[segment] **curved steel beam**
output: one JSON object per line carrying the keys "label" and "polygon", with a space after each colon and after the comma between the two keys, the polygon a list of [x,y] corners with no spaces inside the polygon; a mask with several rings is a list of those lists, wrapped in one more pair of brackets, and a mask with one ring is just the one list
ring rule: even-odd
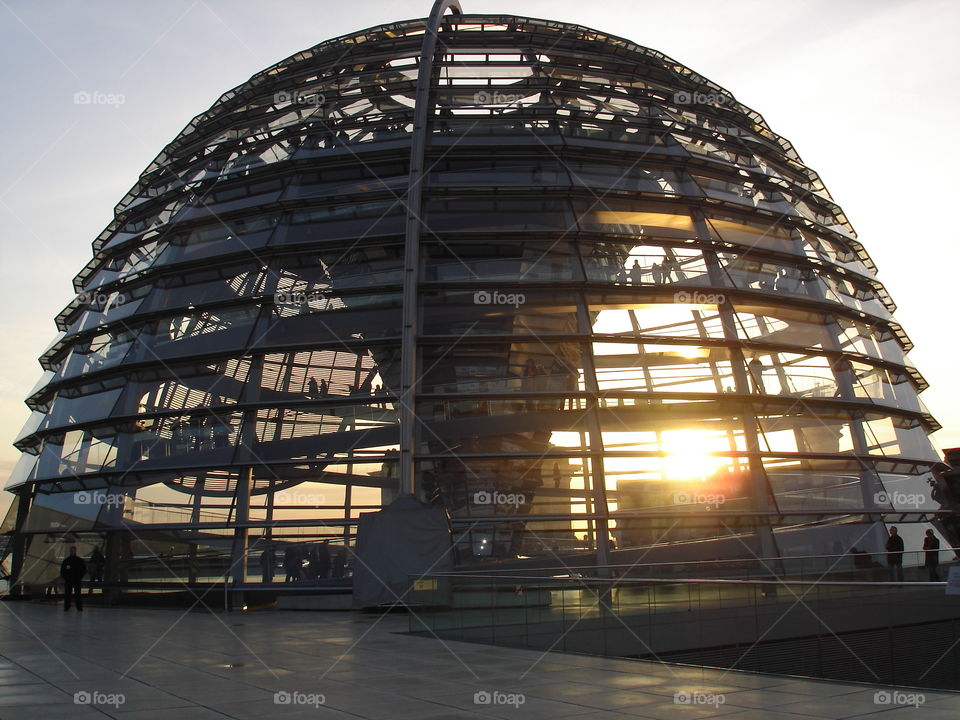
{"label": "curved steel beam", "polygon": [[416,421],[415,400],[417,383],[416,341],[418,329],[418,297],[422,195],[425,151],[428,139],[428,124],[432,106],[430,90],[440,22],[447,9],[458,15],[463,14],[458,0],[436,0],[427,21],[420,55],[415,100],[414,121],[406,199],[406,218],[401,346],[400,411],[399,417],[400,431],[400,492],[415,493],[414,460],[416,441],[415,425]]}

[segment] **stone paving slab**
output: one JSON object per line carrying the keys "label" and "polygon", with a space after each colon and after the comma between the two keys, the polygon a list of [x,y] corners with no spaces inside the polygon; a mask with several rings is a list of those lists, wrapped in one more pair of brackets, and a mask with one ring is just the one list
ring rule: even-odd
{"label": "stone paving slab", "polygon": [[406,635],[407,618],[397,614],[376,615],[347,612],[272,611],[253,613],[206,613],[166,609],[106,608],[88,606],[83,613],[65,613],[54,604],[0,602],[0,720],[206,720],[321,719],[386,720],[545,719],[705,718],[795,720],[846,718],[935,720],[960,717],[960,694],[879,687],[579,655],[475,645]]}

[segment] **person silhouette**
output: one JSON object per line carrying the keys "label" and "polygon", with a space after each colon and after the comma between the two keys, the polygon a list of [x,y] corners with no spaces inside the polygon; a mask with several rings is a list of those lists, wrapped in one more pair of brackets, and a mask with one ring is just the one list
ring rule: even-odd
{"label": "person silhouette", "polygon": [[316,560],[315,577],[319,579],[327,578],[330,574],[332,559],[328,540],[324,540],[316,551]]}
{"label": "person silhouette", "polygon": [[747,368],[754,384],[754,391],[759,394],[766,394],[765,386],[763,380],[763,376],[764,366],[762,361],[755,355],[747,365]]}
{"label": "person silhouette", "polygon": [[90,555],[88,565],[90,577],[90,585],[88,593],[93,594],[93,583],[102,583],[105,563],[105,557],[100,548],[100,546],[96,546]]}
{"label": "person silhouette", "polygon": [[71,604],[71,599],[75,597],[76,607],[78,612],[82,611],[82,579],[87,571],[86,563],[77,553],[76,545],[69,548],[69,555],[62,561],[60,573],[65,582],[64,611],[69,611]]}
{"label": "person silhouette", "polygon": [[899,536],[897,527],[894,526],[889,529],[889,536],[886,545],[889,573],[891,582],[904,582],[903,567],[903,556],[904,546],[903,539]]}
{"label": "person silhouette", "polygon": [[272,548],[266,548],[261,553],[259,559],[259,563],[261,567],[262,581],[264,584],[273,582],[276,562]]}
{"label": "person silhouette", "polygon": [[292,583],[299,582],[302,578],[301,572],[302,570],[302,556],[299,549],[295,546],[290,546],[285,549],[284,554],[285,583]]}
{"label": "person silhouette", "polygon": [[940,582],[941,580],[938,570],[939,562],[939,553],[940,543],[932,529],[926,529],[923,544],[923,548],[925,551],[925,566],[928,570],[928,578],[930,582]]}
{"label": "person silhouette", "polygon": [[[532,358],[528,358],[523,369],[523,378],[521,382],[521,389],[525,392],[529,392],[535,390],[537,371],[536,363]],[[535,409],[536,405],[536,400],[532,399],[526,399],[526,405],[527,409]]]}
{"label": "person silhouette", "polygon": [[662,284],[664,281],[664,275],[663,266],[660,262],[655,262],[651,268],[652,277],[655,284]]}

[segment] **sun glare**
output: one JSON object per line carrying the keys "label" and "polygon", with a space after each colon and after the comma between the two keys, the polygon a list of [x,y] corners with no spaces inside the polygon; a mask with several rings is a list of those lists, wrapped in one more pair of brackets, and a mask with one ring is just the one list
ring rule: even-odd
{"label": "sun glare", "polygon": [[692,430],[665,431],[662,436],[663,449],[667,453],[663,460],[663,468],[668,480],[704,480],[729,463],[727,458],[710,455],[711,450],[720,449],[711,447],[713,438],[708,432]]}

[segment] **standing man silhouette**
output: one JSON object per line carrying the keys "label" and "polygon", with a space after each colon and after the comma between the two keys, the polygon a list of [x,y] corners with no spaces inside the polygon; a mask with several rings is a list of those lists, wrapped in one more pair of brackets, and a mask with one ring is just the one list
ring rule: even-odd
{"label": "standing man silhouette", "polygon": [[898,534],[898,530],[895,526],[890,528],[889,535],[885,548],[888,554],[887,557],[891,582],[904,582],[903,565],[903,560],[904,544],[903,540]]}
{"label": "standing man silhouette", "polygon": [[923,544],[923,548],[925,551],[925,566],[928,570],[928,578],[930,582],[941,582],[938,570],[939,562],[939,554],[940,542],[936,537],[932,529],[926,529]]}
{"label": "standing man silhouette", "polygon": [[78,555],[76,546],[70,546],[69,554],[62,563],[60,573],[65,582],[65,597],[64,612],[69,611],[71,603],[71,595],[75,596],[77,611],[82,612],[82,594],[81,590],[82,578],[87,573],[86,562]]}

